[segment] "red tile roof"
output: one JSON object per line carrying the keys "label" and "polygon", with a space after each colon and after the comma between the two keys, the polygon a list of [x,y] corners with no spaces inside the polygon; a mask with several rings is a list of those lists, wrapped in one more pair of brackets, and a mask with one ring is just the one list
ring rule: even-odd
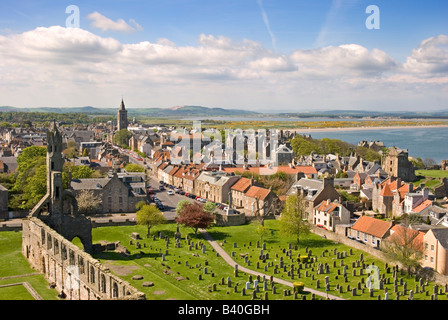
{"label": "red tile roof", "polygon": [[271,191],[270,189],[263,188],[261,187],[253,186],[249,188],[249,190],[244,194],[247,196],[253,198],[260,199],[258,200],[263,200],[268,196]]}
{"label": "red tile roof", "polygon": [[417,213],[419,213],[431,205],[432,205],[432,201],[430,200],[425,200],[425,201],[416,207],[411,211],[413,211]]}
{"label": "red tile roof", "polygon": [[404,227],[400,225],[396,225],[391,228],[391,234],[388,239],[393,241],[398,244],[405,245],[409,247],[423,251],[423,241],[425,233],[420,231]]}
{"label": "red tile roof", "polygon": [[311,166],[295,166],[291,167],[287,166],[280,166],[268,168],[266,165],[261,167],[248,167],[247,169],[235,167],[229,168],[223,168],[223,171],[228,172],[236,172],[236,171],[244,173],[245,172],[249,172],[256,173],[262,175],[271,175],[277,172],[284,172],[287,174],[296,174],[300,172],[307,174],[317,174],[317,170]]}
{"label": "red tile roof", "polygon": [[367,216],[361,216],[355,223],[352,228],[354,230],[369,234],[379,238],[382,238],[392,226],[391,222],[380,220]]}
{"label": "red tile roof", "polygon": [[339,205],[337,203],[331,202],[328,205],[327,201],[323,201],[315,208],[319,211],[325,212],[329,213],[337,209]]}
{"label": "red tile roof", "polygon": [[231,190],[233,190],[245,193],[251,185],[251,180],[243,177],[244,178],[240,178],[231,188]]}

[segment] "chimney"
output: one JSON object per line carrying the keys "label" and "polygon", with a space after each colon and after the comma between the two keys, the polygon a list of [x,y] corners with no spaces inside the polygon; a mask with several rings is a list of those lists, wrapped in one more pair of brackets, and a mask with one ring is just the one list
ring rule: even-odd
{"label": "chimney", "polygon": [[332,202],[331,201],[330,199],[327,199],[326,203],[327,201],[327,205],[328,205]]}

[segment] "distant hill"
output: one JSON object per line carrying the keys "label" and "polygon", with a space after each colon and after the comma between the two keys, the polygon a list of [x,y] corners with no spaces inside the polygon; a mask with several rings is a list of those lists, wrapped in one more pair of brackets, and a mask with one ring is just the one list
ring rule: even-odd
{"label": "distant hill", "polygon": [[[249,111],[233,109],[215,108],[196,106],[177,106],[179,107],[165,108],[128,108],[128,116],[134,116],[141,115],[141,116],[164,117],[189,116],[233,116],[250,115],[255,116],[260,114],[260,113]],[[96,115],[107,115],[116,114],[118,108],[98,108],[90,106],[67,108],[42,107],[38,108],[20,108],[8,106],[0,106],[0,112],[38,112],[61,113],[82,113]]]}
{"label": "distant hill", "polygon": [[[213,107],[191,106],[176,106],[169,108],[127,108],[129,116],[168,117],[197,117],[242,116],[247,116],[264,118],[277,117],[304,118],[322,117],[323,118],[390,118],[413,119],[419,118],[425,119],[448,119],[448,110],[421,112],[398,112],[393,111],[389,112],[353,110],[324,110],[314,111],[311,109],[305,112],[295,112],[265,113],[235,109],[229,109]],[[81,113],[89,115],[116,115],[118,107],[108,108],[99,108],[90,106],[66,108],[45,107],[33,108],[20,108],[9,106],[0,106],[0,112],[35,112],[58,113]]]}

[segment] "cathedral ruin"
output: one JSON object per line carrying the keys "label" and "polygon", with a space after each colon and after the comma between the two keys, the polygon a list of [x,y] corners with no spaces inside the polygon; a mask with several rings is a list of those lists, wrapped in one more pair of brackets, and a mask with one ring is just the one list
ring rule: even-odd
{"label": "cathedral ruin", "polygon": [[[108,268],[102,265],[90,255],[98,246],[92,245],[92,224],[90,219],[78,212],[76,199],[70,190],[64,190],[63,185],[62,172],[64,161],[62,154],[62,136],[54,121],[47,134],[47,193],[31,211],[28,217],[23,220],[22,235],[22,252],[32,267],[43,273],[51,286],[58,290],[60,298],[72,300],[132,299],[145,299],[145,295],[126,282],[111,273]],[[79,238],[83,246],[83,250],[71,242],[75,238]]]}

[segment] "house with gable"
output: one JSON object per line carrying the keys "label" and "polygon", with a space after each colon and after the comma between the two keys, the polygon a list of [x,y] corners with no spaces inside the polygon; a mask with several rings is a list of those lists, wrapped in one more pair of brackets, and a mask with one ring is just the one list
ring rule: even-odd
{"label": "house with gable", "polygon": [[339,224],[349,224],[351,215],[350,211],[344,207],[341,203],[334,201],[333,202],[327,199],[328,200],[322,202],[314,208],[314,213],[313,224],[317,226],[321,226],[328,230],[333,231],[335,230],[335,226]]}
{"label": "house with gable", "polygon": [[254,216],[258,215],[263,216],[270,214],[274,215],[279,208],[278,203],[278,198],[276,194],[270,189],[252,185],[249,188],[244,195],[243,207],[247,216]]}
{"label": "house with gable", "polygon": [[383,240],[387,238],[390,234],[390,230],[393,226],[392,222],[381,220],[365,215],[360,217],[348,231],[348,236],[352,239],[356,240],[365,244],[372,247],[379,248]]}
{"label": "house with gable", "polygon": [[288,192],[288,194],[296,194],[303,199],[305,208],[305,217],[309,222],[313,224],[314,208],[323,201],[330,199],[330,201],[339,200],[340,196],[334,187],[334,178],[325,178],[321,180],[313,179],[302,178],[295,182],[292,186]]}
{"label": "house with gable", "polygon": [[430,268],[439,273],[443,275],[448,275],[448,228],[433,228],[428,231],[423,237],[424,247],[424,256],[421,263],[422,267],[426,267]]}

